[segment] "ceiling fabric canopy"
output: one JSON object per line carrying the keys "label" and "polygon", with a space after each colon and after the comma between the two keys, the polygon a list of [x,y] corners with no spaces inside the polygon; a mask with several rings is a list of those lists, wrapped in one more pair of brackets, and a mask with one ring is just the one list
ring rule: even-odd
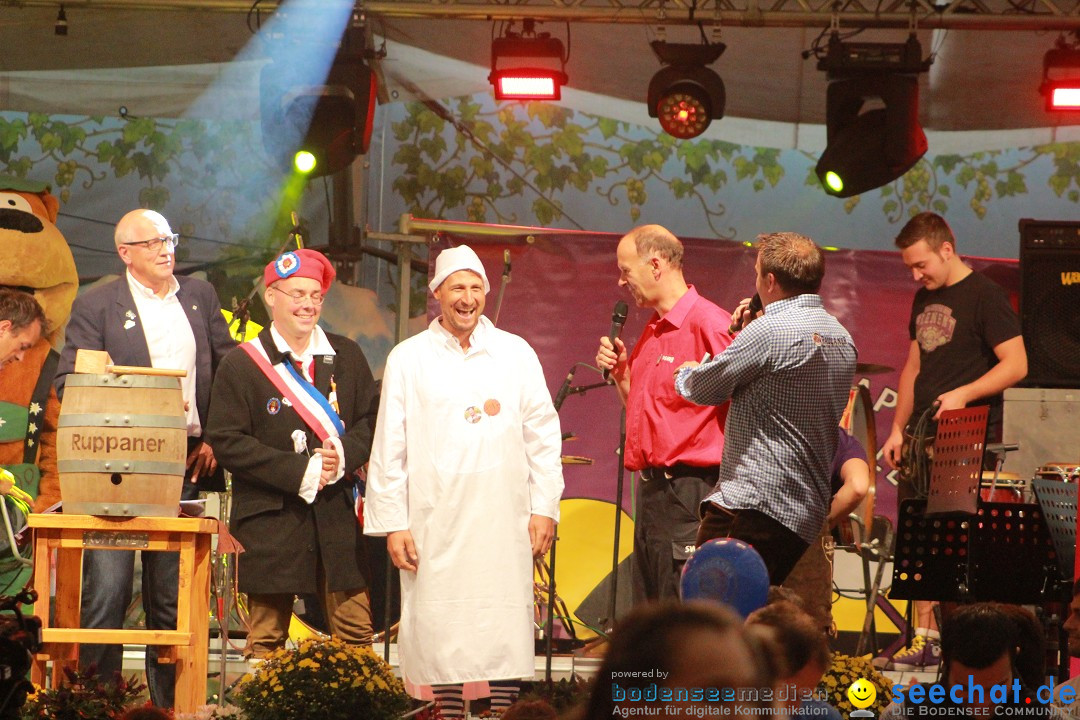
{"label": "ceiling fabric canopy", "polygon": [[[258,41],[249,28],[269,18],[277,3],[259,2],[257,17],[249,0],[166,0],[152,3],[108,0],[65,3],[70,34],[59,37],[52,32],[59,3],[29,0],[20,7],[0,7],[0,37],[9,51],[0,58],[0,99],[7,110],[115,114],[122,103],[133,114],[168,116],[182,114],[190,99],[220,75],[220,64],[257,55]],[[657,36],[657,0],[577,0],[556,5],[548,0],[522,0],[511,5],[502,2],[397,0],[361,3],[373,34],[390,40],[382,70],[397,99],[409,98],[411,87],[434,99],[486,91],[494,21],[452,18],[483,9],[494,18],[534,13],[540,18],[561,10],[565,20],[541,23],[537,29],[569,41],[568,88],[644,106],[648,81],[660,66],[647,44]],[[1080,2],[1055,0],[971,0],[933,7],[919,0],[922,15],[931,7],[945,8],[938,15],[963,16],[982,29],[931,30],[930,17],[921,17],[918,34],[925,55],[934,54],[934,65],[920,77],[920,118],[927,131],[991,131],[1065,127],[1078,123],[1080,114],[1047,115],[1039,91],[1043,54],[1052,47],[1059,33],[1045,30],[1003,30],[1013,26],[1080,26]],[[759,13],[814,14],[815,20],[773,27],[727,22],[728,12],[754,13],[751,0],[722,1],[719,38],[728,49],[711,67],[722,77],[727,89],[726,118],[713,124],[717,133],[737,119],[781,123],[783,132],[824,123],[826,77],[813,58],[801,57],[830,23],[829,3],[806,0],[777,0]],[[700,30],[685,24],[691,2],[669,0],[665,4],[667,40],[697,43]],[[226,83],[237,101],[213,111],[240,117],[251,111],[254,70]],[[851,38],[860,42],[903,42],[906,28],[868,30]],[[697,16],[710,38],[714,35],[713,3],[701,0]],[[868,14],[877,17],[905,11],[899,3],[876,3]],[[778,142],[767,125],[764,145],[803,146],[801,137]],[[842,29],[856,17],[860,2],[844,4]],[[1041,137],[1064,139],[1052,130]],[[583,22],[602,16],[606,22]]]}

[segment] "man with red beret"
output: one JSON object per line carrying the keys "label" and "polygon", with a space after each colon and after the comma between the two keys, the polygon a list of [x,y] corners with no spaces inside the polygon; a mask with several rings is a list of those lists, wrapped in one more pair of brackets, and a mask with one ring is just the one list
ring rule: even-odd
{"label": "man with red beret", "polygon": [[356,472],[368,459],[377,407],[374,379],[360,347],[350,339],[323,331],[318,324],[324,299],[336,275],[331,263],[317,251],[303,249],[285,253],[266,266],[264,299],[273,319],[269,327],[225,357],[216,375],[211,402],[208,433],[220,463],[233,474],[233,503],[229,528],[246,549],[238,558],[239,590],[248,594],[250,626],[245,654],[256,659],[285,645],[295,595],[314,594],[322,600],[332,635],[352,644],[370,644],[372,629],[361,532],[356,514]]}
{"label": "man with red beret", "polygon": [[[203,279],[174,275],[175,251],[179,238],[162,215],[152,210],[138,209],[127,213],[117,224],[114,237],[117,253],[126,266],[125,276],[87,291],[75,299],[55,380],[56,392],[62,400],[68,374],[73,373],[78,349],[106,350],[116,365],[144,366],[186,370],[180,384],[186,407],[188,439],[187,477],[181,499],[196,499],[199,489],[224,490],[223,477],[217,473],[214,453],[204,438],[213,374],[221,359],[234,347],[214,287]],[[132,597],[135,551],[102,550],[84,552],[81,628],[120,628]],[[176,629],[179,553],[143,552],[142,596],[147,629]],[[157,663],[157,646],[147,647],[146,670],[151,702],[167,709],[173,706],[175,665]],[[79,664],[85,668],[93,664],[104,679],[122,670],[122,645],[82,644]]]}

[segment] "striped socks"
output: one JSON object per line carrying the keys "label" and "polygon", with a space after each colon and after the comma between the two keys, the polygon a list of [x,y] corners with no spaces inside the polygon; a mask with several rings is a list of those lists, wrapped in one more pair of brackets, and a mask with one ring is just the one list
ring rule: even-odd
{"label": "striped socks", "polygon": [[457,684],[455,685],[437,685],[432,687],[432,691],[443,720],[464,720],[465,715],[464,710],[463,685]]}
{"label": "striped socks", "polygon": [[508,707],[516,701],[520,692],[520,682],[516,681],[489,681],[489,686],[491,693],[491,710],[493,715],[497,717],[501,715]]}

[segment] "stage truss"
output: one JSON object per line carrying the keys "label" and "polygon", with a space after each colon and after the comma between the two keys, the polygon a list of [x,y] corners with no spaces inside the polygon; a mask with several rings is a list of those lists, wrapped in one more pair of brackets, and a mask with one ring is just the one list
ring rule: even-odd
{"label": "stage truss", "polygon": [[[833,23],[845,28],[910,28],[914,16],[919,28],[977,30],[1080,30],[1080,0],[953,0],[945,3],[928,0],[716,0],[356,0],[356,9],[372,17],[454,19],[489,21],[531,18],[537,20],[623,24],[682,25],[699,23],[746,27],[807,27],[824,28]],[[282,3],[264,0],[69,0],[67,8],[133,10],[195,10],[248,13],[255,4],[262,13],[272,12]],[[46,6],[59,7],[58,0],[19,0],[18,7]],[[320,0],[320,2],[336,2],[349,0]]]}

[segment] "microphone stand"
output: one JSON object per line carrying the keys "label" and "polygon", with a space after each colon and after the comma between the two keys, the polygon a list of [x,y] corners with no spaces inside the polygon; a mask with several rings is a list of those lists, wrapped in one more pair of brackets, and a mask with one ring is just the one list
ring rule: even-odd
{"label": "microphone stand", "polygon": [[582,394],[587,392],[590,390],[613,385],[608,381],[588,385],[578,386],[571,386],[567,393],[567,397],[576,394]]}
{"label": "microphone stand", "polygon": [[506,286],[511,282],[511,261],[510,252],[508,249],[504,251],[504,267],[492,321],[497,327],[505,294]]}
{"label": "microphone stand", "polygon": [[623,460],[625,448],[626,428],[626,412],[624,407],[620,415],[620,433],[618,459],[618,466],[616,478],[616,491],[614,527],[614,536],[611,581],[611,591],[609,605],[609,615],[606,629],[610,632],[614,625],[616,615],[621,519],[621,508],[624,486],[625,468]]}
{"label": "microphone stand", "polygon": [[556,557],[556,550],[558,539],[558,524],[556,524],[555,533],[550,550],[550,567],[548,593],[547,616],[546,620],[547,630],[545,641],[545,683],[550,687],[552,682],[553,637],[554,631],[554,609],[556,600],[555,579]]}
{"label": "microphone stand", "polygon": [[[259,289],[257,280],[251,290],[244,298],[237,302],[233,310],[233,322],[237,322],[237,328],[234,336],[237,341],[244,342],[246,333],[246,326],[250,319],[250,305]],[[285,242],[274,255],[275,259],[285,252],[290,245],[295,243],[298,249],[302,249],[304,245],[303,234],[304,230],[298,221],[296,213],[294,211],[291,215],[293,225]]]}
{"label": "microphone stand", "polygon": [[[555,566],[556,548],[558,537],[558,526],[556,526],[556,534],[550,551],[551,563],[549,578],[547,616],[547,625],[548,629],[545,646],[545,682],[550,686],[552,681],[553,632],[554,628],[554,608],[556,600]],[[617,569],[618,557],[620,519],[619,512],[623,487],[622,442],[620,439],[619,464],[619,473],[617,485],[618,500],[616,501],[615,540],[614,562]],[[613,386],[613,382],[605,379],[601,382],[587,385],[575,386],[571,384],[554,405],[557,412],[561,410],[565,398],[575,394],[583,394],[593,389]],[[596,370],[598,369],[586,363],[574,363],[566,382],[571,382],[574,372],[579,365]],[[625,438],[625,408],[621,413],[621,438]],[[612,598],[611,623],[614,618],[614,588]],[[616,575],[613,571],[613,582]]]}
{"label": "microphone stand", "polygon": [[[556,550],[558,539],[558,524],[555,525],[555,533],[550,550],[550,571],[548,575],[548,592],[545,646],[545,682],[548,686],[552,686],[552,669],[554,622],[554,609],[556,601],[556,581],[555,577],[556,561]],[[567,392],[556,397],[553,404],[557,414],[561,409],[562,404],[574,388],[570,385]],[[509,281],[509,254],[507,250],[506,259],[506,273],[503,280]],[[566,382],[571,384],[577,363],[572,366]],[[505,286],[505,282],[500,289],[500,293],[498,305],[501,306],[502,290]]]}

